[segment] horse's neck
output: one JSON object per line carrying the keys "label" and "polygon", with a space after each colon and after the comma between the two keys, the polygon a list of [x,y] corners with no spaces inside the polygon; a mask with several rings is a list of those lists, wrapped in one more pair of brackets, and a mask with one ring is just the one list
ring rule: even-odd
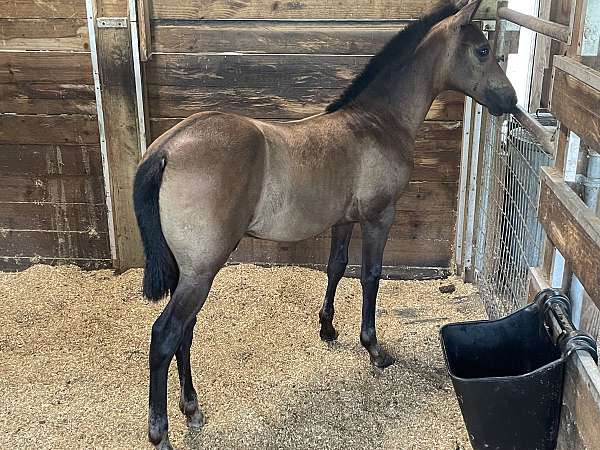
{"label": "horse's neck", "polygon": [[378,76],[358,98],[362,108],[370,114],[378,116],[390,132],[397,132],[414,139],[430,108],[435,98],[443,90],[440,78],[440,63],[437,52],[424,48],[416,54],[413,61],[397,73],[392,65]]}

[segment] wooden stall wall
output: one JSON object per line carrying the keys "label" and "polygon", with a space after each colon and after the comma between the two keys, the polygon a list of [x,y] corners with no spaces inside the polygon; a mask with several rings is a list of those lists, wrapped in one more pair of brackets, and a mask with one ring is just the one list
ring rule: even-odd
{"label": "wooden stall wall", "polygon": [[[374,53],[410,20],[418,17],[431,8],[434,1],[383,1],[325,2],[321,1],[285,2],[260,0],[245,2],[186,0],[153,0],[149,3],[151,56],[146,66],[146,82],[152,139],[185,117],[198,111],[215,110],[237,113],[268,120],[292,120],[322,112],[327,104],[338,96]],[[447,91],[435,102],[418,137],[414,175],[407,192],[397,204],[397,217],[384,258],[387,274],[398,276],[430,276],[447,272],[450,266],[455,223],[462,129],[463,96]],[[232,262],[251,262],[267,264],[299,264],[317,266],[326,264],[330,246],[328,233],[302,243],[275,243],[246,238],[232,256]],[[351,271],[360,263],[360,232],[356,229],[350,250]],[[485,16],[494,16],[495,2],[487,1],[480,13]]]}
{"label": "wooden stall wall", "polygon": [[84,0],[0,0],[0,270],[24,269],[34,263],[73,263],[92,268],[106,267],[112,264],[108,239],[107,216],[93,81]]}

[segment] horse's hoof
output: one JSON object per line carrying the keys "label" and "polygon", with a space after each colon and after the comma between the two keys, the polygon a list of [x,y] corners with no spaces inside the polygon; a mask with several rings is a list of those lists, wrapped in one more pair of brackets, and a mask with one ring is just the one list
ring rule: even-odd
{"label": "horse's hoof", "polygon": [[194,413],[190,415],[186,415],[188,429],[189,428],[193,430],[198,430],[202,428],[206,423],[204,415],[200,409],[197,409]]}
{"label": "horse's hoof", "polygon": [[173,450],[173,448],[170,443],[168,437],[169,436],[165,436],[156,446],[155,444],[155,450]]}
{"label": "horse's hoof", "polygon": [[382,352],[381,351],[379,355],[375,357],[371,357],[371,364],[378,369],[383,370],[388,367],[394,364],[396,359],[386,353]]}
{"label": "horse's hoof", "polygon": [[338,338],[339,334],[335,329],[333,326],[322,326],[320,330],[320,337],[322,341],[329,342],[335,341]]}

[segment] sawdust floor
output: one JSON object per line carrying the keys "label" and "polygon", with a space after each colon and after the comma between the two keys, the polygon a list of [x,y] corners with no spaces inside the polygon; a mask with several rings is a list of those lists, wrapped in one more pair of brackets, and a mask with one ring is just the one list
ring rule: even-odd
{"label": "sawdust floor", "polygon": [[[438,340],[438,327],[447,322],[481,318],[484,314],[472,287],[452,278],[458,289],[453,294],[441,294],[438,288],[449,281],[415,282],[382,281],[378,307],[379,340],[397,357],[397,363],[382,374],[371,369],[367,355],[358,342],[360,307],[360,282],[344,279],[338,290],[335,322],[340,333],[339,341],[329,346],[318,339],[317,315],[327,280],[322,272],[298,268],[260,268],[247,265],[227,268],[220,273],[196,328],[192,361],[196,387],[208,422],[200,433],[189,434],[177,407],[178,387],[174,363],[169,378],[169,411],[171,439],[176,448],[263,449],[457,449],[470,448],[450,382],[447,378]],[[146,449],[147,391],[147,355],[150,326],[165,304],[149,304],[140,295],[141,271],[135,270],[116,277],[109,271],[85,272],[73,267],[35,266],[20,274],[0,274],[0,449]]]}

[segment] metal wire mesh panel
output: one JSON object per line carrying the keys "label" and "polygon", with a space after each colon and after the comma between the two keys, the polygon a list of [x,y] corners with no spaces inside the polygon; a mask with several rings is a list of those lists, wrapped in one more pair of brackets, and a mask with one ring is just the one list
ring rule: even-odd
{"label": "metal wire mesh panel", "polygon": [[476,277],[489,318],[497,318],[507,314],[522,306],[526,301],[527,293],[528,269],[539,265],[543,240],[543,229],[537,219],[540,178],[540,167],[552,164],[552,158],[513,116],[497,118],[490,116],[486,128],[480,201],[479,231],[477,237],[476,264]]}

